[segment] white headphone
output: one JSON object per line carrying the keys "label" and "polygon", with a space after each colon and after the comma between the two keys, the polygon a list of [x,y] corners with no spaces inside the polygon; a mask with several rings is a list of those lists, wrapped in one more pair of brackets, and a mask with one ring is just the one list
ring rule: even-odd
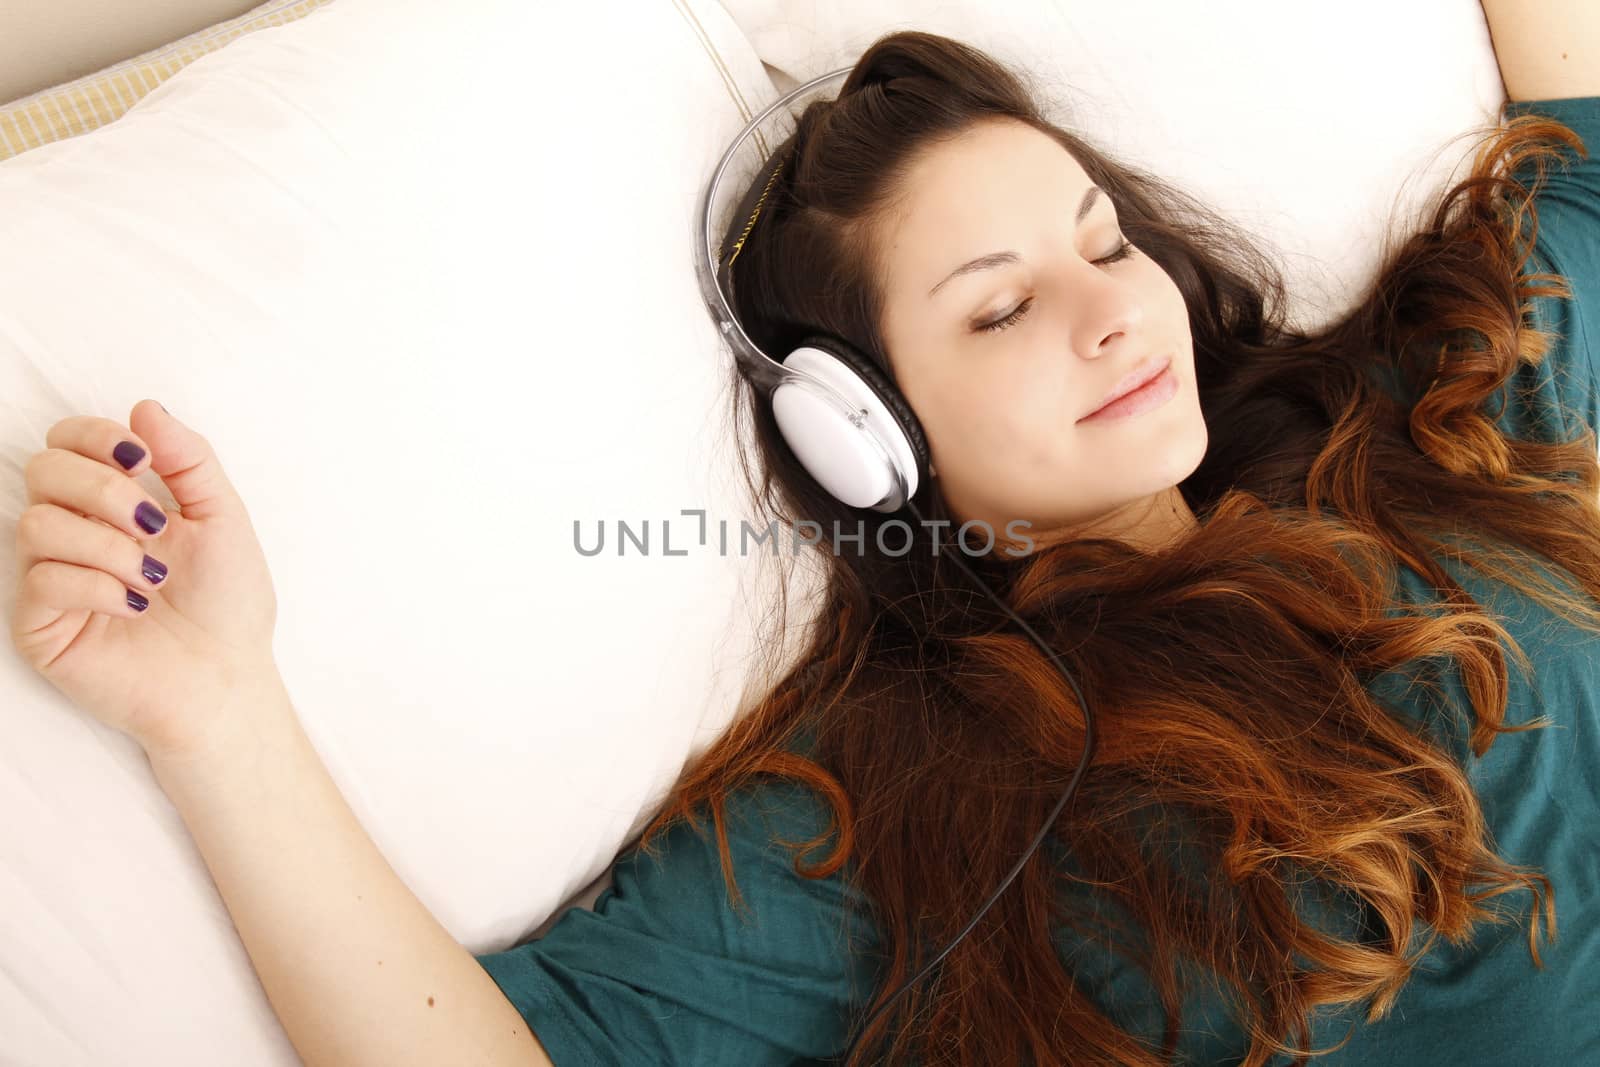
{"label": "white headphone", "polygon": [[[795,122],[788,104],[849,75],[849,67],[806,82],[769,106],[746,125],[724,154],[702,195],[695,217],[696,272],[707,307],[738,358],[744,360],[755,383],[770,390],[770,400],[780,434],[810,475],[835,498],[850,506],[892,513],[903,507],[929,475],[929,455],[923,428],[904,397],[872,359],[842,340],[822,333],[806,337],[779,362],[757,348],[738,322],[723,288],[722,278],[736,258],[786,160],[778,155],[762,164],[760,153],[755,158],[759,174],[736,211],[727,211],[724,178],[742,148],[755,136],[758,149],[771,131],[767,120]],[[731,250],[726,263],[721,262],[723,250]]]}

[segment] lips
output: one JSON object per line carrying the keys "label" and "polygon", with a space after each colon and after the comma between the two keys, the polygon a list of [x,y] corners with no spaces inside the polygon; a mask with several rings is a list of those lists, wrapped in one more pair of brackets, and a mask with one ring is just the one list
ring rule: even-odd
{"label": "lips", "polygon": [[1170,354],[1149,358],[1119,384],[1113,393],[1108,396],[1093,410],[1085,414],[1082,418],[1086,419],[1118,400],[1142,387],[1161,374],[1172,362]]}

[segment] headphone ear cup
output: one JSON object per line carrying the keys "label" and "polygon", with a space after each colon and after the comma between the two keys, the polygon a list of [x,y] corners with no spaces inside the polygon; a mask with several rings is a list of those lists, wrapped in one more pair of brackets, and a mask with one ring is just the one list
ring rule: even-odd
{"label": "headphone ear cup", "polygon": [[920,424],[892,383],[858,352],[834,337],[813,335],[789,352],[782,365],[783,378],[770,393],[771,410],[784,441],[814,481],[846,506],[891,512],[899,510],[927,478],[927,450]]}
{"label": "headphone ear cup", "polygon": [[919,420],[897,388],[871,359],[846,342],[833,336],[820,334],[806,337],[797,347],[813,347],[828,352],[852,370],[883,404],[901,429],[914,460],[917,486],[921,486],[927,480],[930,461],[925,435]]}

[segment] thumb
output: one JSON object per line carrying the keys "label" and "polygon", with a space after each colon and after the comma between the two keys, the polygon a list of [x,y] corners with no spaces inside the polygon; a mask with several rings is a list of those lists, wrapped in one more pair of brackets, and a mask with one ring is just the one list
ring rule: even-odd
{"label": "thumb", "polygon": [[135,405],[130,414],[130,427],[151,448],[151,468],[170,489],[185,518],[197,519],[242,509],[242,503],[208,440],[168,413],[157,401],[146,399]]}

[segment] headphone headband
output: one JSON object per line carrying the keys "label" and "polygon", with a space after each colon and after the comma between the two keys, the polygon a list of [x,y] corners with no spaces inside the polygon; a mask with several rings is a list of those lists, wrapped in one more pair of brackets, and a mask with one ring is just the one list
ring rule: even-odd
{"label": "headphone headband", "polygon": [[[738,184],[732,180],[737,172],[749,179],[767,167],[773,168],[759,195],[752,190],[743,206],[754,200],[756,212],[784,163],[768,159],[768,144],[788,137],[797,121],[789,105],[802,98],[823,93],[847,78],[852,68],[846,67],[810,80],[770,104],[744,126],[721,157],[707,186],[702,190],[694,217],[695,270],[702,296],[718,328],[759,384],[774,388],[786,378],[781,364],[756,346],[739,323],[722,285],[722,274],[728,264],[713,265],[722,253],[721,243],[729,228],[726,222],[738,216],[728,208],[727,200]],[[753,214],[741,233],[729,263],[736,257],[755,220]]]}

